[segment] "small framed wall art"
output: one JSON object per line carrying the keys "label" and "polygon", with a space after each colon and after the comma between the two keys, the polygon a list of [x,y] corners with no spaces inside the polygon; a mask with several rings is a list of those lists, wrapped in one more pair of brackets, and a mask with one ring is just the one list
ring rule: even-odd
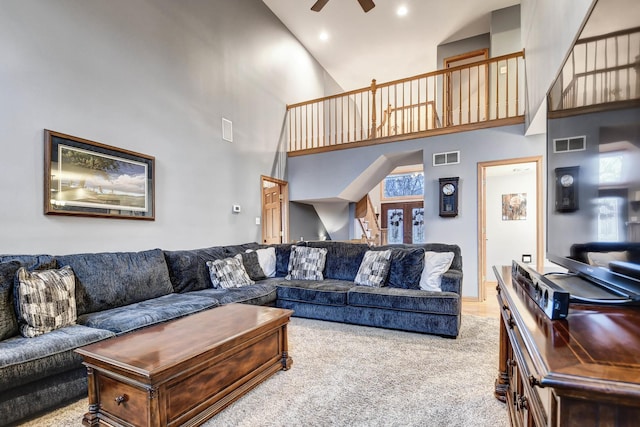
{"label": "small framed wall art", "polygon": [[80,216],[148,220],[155,220],[154,187],[154,157],[45,129],[44,213],[48,215],[75,215]]}

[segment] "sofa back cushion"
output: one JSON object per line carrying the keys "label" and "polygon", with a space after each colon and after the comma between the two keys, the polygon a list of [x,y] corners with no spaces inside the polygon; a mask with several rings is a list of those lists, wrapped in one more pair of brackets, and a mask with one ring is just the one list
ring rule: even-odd
{"label": "sofa back cushion", "polygon": [[13,290],[16,273],[22,264],[18,261],[0,262],[0,341],[18,334],[19,330],[14,306]]}
{"label": "sofa back cushion", "polygon": [[249,250],[255,250],[261,246],[257,243],[253,242],[239,245],[221,246],[189,250],[164,251],[164,255],[167,265],[172,286],[175,292],[181,293],[212,288],[207,262],[230,257]]}
{"label": "sofa back cushion", "polygon": [[331,279],[353,281],[357,274],[365,253],[369,248],[368,244],[360,243],[354,243],[327,241],[322,241],[318,242],[308,242],[306,246],[327,249],[324,277],[327,279]]}
{"label": "sofa back cushion", "polygon": [[76,293],[77,315],[91,313],[134,303],[172,293],[173,290],[163,252],[159,249],[138,252],[102,253],[77,254],[57,256],[59,266],[71,266],[76,278]]}
{"label": "sofa back cushion", "polygon": [[51,255],[0,255],[0,262],[19,261],[26,269],[31,271],[38,270],[56,269],[58,266],[56,259]]}
{"label": "sofa back cushion", "polygon": [[211,288],[212,285],[209,274],[209,270],[206,264],[209,261],[213,261],[226,258],[232,256],[224,247],[212,247],[190,250],[164,251],[164,255],[167,264],[172,285],[175,292],[181,293],[206,289]]}

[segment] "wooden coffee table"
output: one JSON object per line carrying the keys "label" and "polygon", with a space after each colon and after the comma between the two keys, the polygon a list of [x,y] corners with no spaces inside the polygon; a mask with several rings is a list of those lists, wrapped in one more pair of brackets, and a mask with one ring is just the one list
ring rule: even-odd
{"label": "wooden coffee table", "polygon": [[289,369],[293,361],[288,354],[287,325],[293,311],[282,309],[241,304],[229,304],[165,323],[156,325],[83,347],[76,350],[83,357],[88,373],[89,410],[83,418],[83,424],[89,426],[105,424],[117,426],[157,426],[198,425],[219,412],[277,371]]}

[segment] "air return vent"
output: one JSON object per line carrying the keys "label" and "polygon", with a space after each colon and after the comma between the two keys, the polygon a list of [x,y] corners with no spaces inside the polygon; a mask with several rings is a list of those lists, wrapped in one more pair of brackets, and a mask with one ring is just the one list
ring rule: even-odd
{"label": "air return vent", "polygon": [[581,151],[586,149],[586,136],[574,136],[576,137],[562,138],[553,140],[554,153],[561,153],[566,152]]}
{"label": "air return vent", "polygon": [[440,166],[460,163],[460,151],[450,151],[452,152],[436,153],[433,154],[433,166]]}

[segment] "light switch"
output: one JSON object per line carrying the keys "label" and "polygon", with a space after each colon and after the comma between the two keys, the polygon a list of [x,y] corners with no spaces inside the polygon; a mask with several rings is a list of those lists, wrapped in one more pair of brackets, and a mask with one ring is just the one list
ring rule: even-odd
{"label": "light switch", "polygon": [[255,219],[255,223],[256,225],[260,225],[261,221],[261,218],[260,217],[256,217]]}
{"label": "light switch", "polygon": [[235,213],[240,213],[241,211],[241,206],[239,205],[233,205],[232,207],[232,211]]}

